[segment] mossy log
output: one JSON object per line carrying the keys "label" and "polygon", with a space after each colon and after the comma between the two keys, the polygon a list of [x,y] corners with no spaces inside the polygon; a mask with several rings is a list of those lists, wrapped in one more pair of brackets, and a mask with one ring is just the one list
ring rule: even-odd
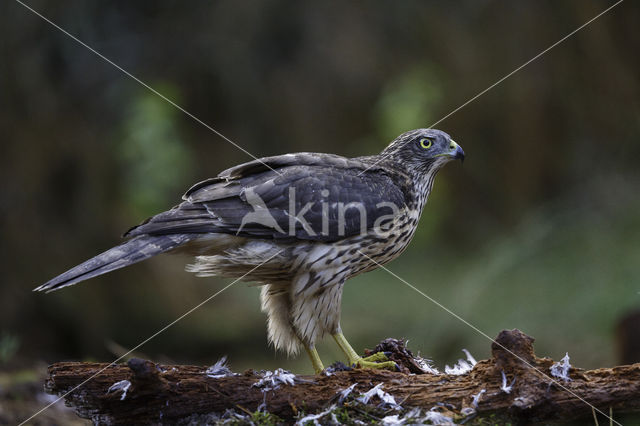
{"label": "mossy log", "polygon": [[[552,359],[535,357],[532,344],[534,339],[517,330],[501,331],[492,345],[492,359],[478,361],[469,372],[460,375],[424,373],[418,360],[398,340],[388,339],[378,346],[400,365],[401,372],[355,369],[312,376],[296,376],[294,385],[282,384],[276,389],[267,390],[255,385],[264,376],[252,369],[241,374],[213,378],[206,367],[183,365],[162,365],[139,359],[131,359],[125,366],[100,363],[65,362],[51,365],[45,387],[48,393],[65,396],[66,403],[74,408],[79,415],[100,424],[171,424],[186,420],[195,415],[222,413],[230,409],[249,413],[261,408],[291,423],[300,412],[309,413],[319,412],[337,401],[341,391],[356,383],[353,395],[364,393],[378,384],[404,408],[419,407],[428,410],[435,406],[444,407],[460,419],[470,414],[482,416],[493,414],[518,421],[546,421],[578,419],[592,417],[592,405],[606,414],[612,408],[615,413],[640,411],[640,364],[590,370],[570,367],[566,379],[551,376]],[[505,388],[502,372],[511,388]],[[116,392],[111,386],[122,381]]]}

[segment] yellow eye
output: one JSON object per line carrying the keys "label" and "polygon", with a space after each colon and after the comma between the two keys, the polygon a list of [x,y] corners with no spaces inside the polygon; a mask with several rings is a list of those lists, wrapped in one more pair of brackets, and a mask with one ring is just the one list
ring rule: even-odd
{"label": "yellow eye", "polygon": [[427,138],[422,138],[424,139],[420,139],[420,146],[425,149],[427,149],[431,148],[432,144],[433,141],[431,139]]}

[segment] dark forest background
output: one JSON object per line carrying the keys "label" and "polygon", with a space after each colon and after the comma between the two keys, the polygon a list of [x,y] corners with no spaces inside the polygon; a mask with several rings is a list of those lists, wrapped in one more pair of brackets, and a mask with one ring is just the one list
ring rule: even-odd
{"label": "dark forest background", "polygon": [[[621,363],[618,323],[640,307],[640,60],[639,3],[628,0],[436,126],[450,134],[468,153],[464,165],[451,164],[439,175],[412,246],[389,268],[492,337],[503,328],[518,328],[537,338],[536,353],[559,359],[568,351],[573,365],[590,368]],[[428,1],[378,2],[200,1],[194,2],[28,1],[31,6],[258,157],[298,151],[318,151],[353,156],[377,153],[399,133],[435,122],[612,4],[608,1],[486,1],[432,2]],[[65,360],[112,360],[230,282],[214,278],[200,279],[182,271],[189,257],[163,256],[53,294],[32,294],[32,288],[118,242],[121,233],[150,215],[175,205],[189,185],[251,158],[12,0],[0,4],[0,281],[0,369],[5,371]],[[479,359],[489,356],[488,340],[380,269],[348,282],[343,299],[343,329],[356,348],[370,347],[389,336],[409,338],[409,347],[434,361],[439,368],[456,361],[466,347]],[[269,349],[257,289],[239,283],[141,348],[138,354],[155,360],[210,364],[226,353],[234,370],[282,367],[304,374],[312,371],[306,358],[290,359]],[[342,358],[330,340],[319,346],[325,363]]]}

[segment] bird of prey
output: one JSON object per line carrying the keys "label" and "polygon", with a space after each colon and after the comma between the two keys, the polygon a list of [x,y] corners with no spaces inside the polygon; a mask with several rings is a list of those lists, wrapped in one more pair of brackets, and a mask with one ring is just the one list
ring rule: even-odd
{"label": "bird of prey", "polygon": [[365,359],[358,355],[343,335],[340,324],[341,294],[346,280],[384,264],[400,255],[412,239],[438,170],[449,161],[464,158],[464,150],[444,132],[433,129],[417,129],[402,134],[378,155],[349,158],[331,154],[302,152],[263,158],[233,167],[195,185],[186,192],[181,203],[169,210],[158,214],[127,231],[125,242],[94,257],[38,287],[36,291],[53,291],[135,263],[164,252],[195,254],[195,262],[186,269],[199,275],[237,278],[261,284],[261,307],[266,314],[269,341],[278,349],[293,355],[305,348],[317,373],[324,369],[315,347],[316,342],[327,333],[332,335],[352,366],[393,369],[396,365],[379,353]]}

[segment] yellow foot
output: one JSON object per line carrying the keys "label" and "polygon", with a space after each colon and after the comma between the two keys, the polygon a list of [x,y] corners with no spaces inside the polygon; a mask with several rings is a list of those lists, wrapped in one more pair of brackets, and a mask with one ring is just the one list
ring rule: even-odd
{"label": "yellow foot", "polygon": [[365,358],[360,358],[360,357],[353,362],[356,366],[362,368],[385,369],[393,371],[398,371],[399,369],[395,362],[389,360],[387,356],[382,352],[378,352]]}
{"label": "yellow foot", "polygon": [[384,352],[378,352],[369,356],[362,358],[364,361],[377,362],[382,362],[389,361],[388,357],[386,356]]}
{"label": "yellow foot", "polygon": [[347,357],[349,364],[361,368],[386,369],[393,371],[399,371],[399,369],[395,362],[389,360],[383,352],[378,352],[370,356],[363,358],[358,355],[340,332],[338,332],[332,336],[338,345]]}

